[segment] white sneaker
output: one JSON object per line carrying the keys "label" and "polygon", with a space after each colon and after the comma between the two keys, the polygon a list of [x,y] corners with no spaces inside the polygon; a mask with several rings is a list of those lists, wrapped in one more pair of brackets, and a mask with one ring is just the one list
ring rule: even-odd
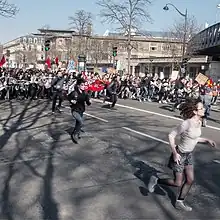
{"label": "white sneaker", "polygon": [[175,204],[175,208],[179,210],[188,211],[192,211],[192,208],[188,206],[186,204],[185,205],[183,200],[177,200]]}
{"label": "white sneaker", "polygon": [[158,178],[155,176],[151,176],[151,177],[148,184],[148,191],[151,193],[153,193],[155,189],[155,187],[157,184]]}

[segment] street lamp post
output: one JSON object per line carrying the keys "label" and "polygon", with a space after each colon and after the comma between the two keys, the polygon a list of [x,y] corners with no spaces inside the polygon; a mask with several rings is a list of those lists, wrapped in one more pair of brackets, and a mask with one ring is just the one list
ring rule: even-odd
{"label": "street lamp post", "polygon": [[163,9],[166,11],[170,10],[169,9],[168,5],[172,6],[180,15],[184,17],[184,30],[183,43],[182,58],[182,63],[185,55],[186,43],[187,25],[187,18],[188,16],[187,9],[185,10],[185,14],[180,11],[176,6],[170,3],[167,3],[164,7]]}

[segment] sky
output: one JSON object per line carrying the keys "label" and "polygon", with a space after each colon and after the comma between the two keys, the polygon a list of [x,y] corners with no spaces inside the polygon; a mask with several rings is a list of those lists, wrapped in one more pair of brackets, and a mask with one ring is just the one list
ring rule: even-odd
{"label": "sky", "polygon": [[[0,43],[4,43],[24,35],[37,32],[37,29],[47,25],[54,29],[66,29],[70,28],[69,23],[68,16],[73,16],[76,11],[81,9],[93,13],[93,27],[94,33],[103,35],[107,29],[114,33],[115,27],[109,24],[102,24],[98,15],[100,10],[96,3],[96,0],[8,0],[9,2],[17,5],[20,10],[15,18],[8,18],[0,17],[0,23],[1,27],[0,36]],[[143,24],[142,29],[148,31],[166,31],[170,29],[174,21],[184,19],[171,6],[169,11],[164,11],[163,8],[167,2],[175,5],[183,14],[187,8],[189,16],[195,16],[199,24],[203,25],[204,28],[206,22],[210,25],[214,24],[216,21],[220,21],[220,10],[216,6],[220,4],[220,0],[152,0],[152,3],[148,10],[152,18],[153,22]]]}

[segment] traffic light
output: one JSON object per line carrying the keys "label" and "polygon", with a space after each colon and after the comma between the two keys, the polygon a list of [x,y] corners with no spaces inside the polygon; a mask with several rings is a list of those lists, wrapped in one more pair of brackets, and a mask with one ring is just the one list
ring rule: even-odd
{"label": "traffic light", "polygon": [[116,57],[117,55],[117,47],[113,47],[113,57]]}
{"label": "traffic light", "polygon": [[86,56],[84,55],[79,55],[78,58],[78,62],[84,62],[85,64],[86,60]]}
{"label": "traffic light", "polygon": [[184,59],[183,57],[182,63],[183,65],[187,65],[189,59],[186,57]]}
{"label": "traffic light", "polygon": [[46,40],[45,43],[45,51],[49,51],[50,49],[50,40]]}
{"label": "traffic light", "polygon": [[184,57],[182,60],[181,68],[182,67],[183,68],[187,67],[188,63],[188,62],[190,59],[190,57]]}

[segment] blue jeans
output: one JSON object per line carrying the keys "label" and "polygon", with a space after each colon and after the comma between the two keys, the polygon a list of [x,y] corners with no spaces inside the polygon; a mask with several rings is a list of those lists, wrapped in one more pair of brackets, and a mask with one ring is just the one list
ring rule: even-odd
{"label": "blue jeans", "polygon": [[205,111],[204,118],[207,119],[210,114],[211,108],[211,106],[212,96],[208,95],[205,95],[201,96],[201,99],[204,105]]}
{"label": "blue jeans", "polygon": [[79,135],[80,133],[80,131],[83,125],[83,113],[75,112],[77,111],[72,111],[72,115],[75,119],[76,120],[75,125],[74,132],[72,133],[77,134]]}

